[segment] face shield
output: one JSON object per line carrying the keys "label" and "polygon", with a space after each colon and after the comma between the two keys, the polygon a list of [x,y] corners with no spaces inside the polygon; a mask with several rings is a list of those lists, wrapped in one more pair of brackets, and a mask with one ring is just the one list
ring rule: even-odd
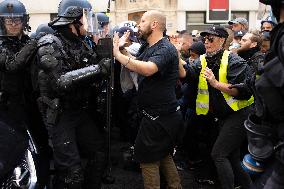
{"label": "face shield", "polygon": [[18,36],[22,34],[25,26],[27,24],[26,21],[26,15],[22,14],[1,14],[0,12],[0,36]]}
{"label": "face shield", "polygon": [[99,24],[98,30],[98,34],[100,38],[106,38],[106,37],[111,35],[111,26],[110,22],[105,22],[107,23]]}
{"label": "face shield", "polygon": [[87,32],[87,35],[93,35],[91,36],[98,35],[99,33],[99,26],[96,14],[93,13],[92,10],[88,9],[83,9],[83,24],[84,28]]}

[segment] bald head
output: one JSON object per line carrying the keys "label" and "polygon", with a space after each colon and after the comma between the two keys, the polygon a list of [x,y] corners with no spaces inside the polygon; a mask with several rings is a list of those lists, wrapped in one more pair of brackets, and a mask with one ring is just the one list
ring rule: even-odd
{"label": "bald head", "polygon": [[152,11],[148,11],[145,13],[145,17],[146,15],[152,23],[154,21],[158,22],[160,31],[162,31],[163,32],[166,28],[166,16],[164,15],[159,11],[155,10],[150,10]]}

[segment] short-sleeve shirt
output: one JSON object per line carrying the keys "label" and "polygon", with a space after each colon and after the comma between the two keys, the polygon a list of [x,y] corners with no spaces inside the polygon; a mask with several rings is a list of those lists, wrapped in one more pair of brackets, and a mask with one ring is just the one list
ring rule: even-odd
{"label": "short-sleeve shirt", "polygon": [[158,68],[158,72],[152,75],[147,77],[139,76],[138,98],[138,102],[139,108],[149,110],[162,109],[164,110],[169,109],[176,108],[177,102],[175,92],[175,88],[178,77],[178,65],[179,63],[177,49],[165,38],[163,38],[150,47],[146,47],[143,52],[138,55],[137,59],[143,61],[148,61],[152,62],[156,64]]}

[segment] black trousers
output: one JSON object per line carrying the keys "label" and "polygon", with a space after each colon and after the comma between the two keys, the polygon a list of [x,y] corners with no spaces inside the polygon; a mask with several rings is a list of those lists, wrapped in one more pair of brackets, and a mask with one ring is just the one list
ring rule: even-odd
{"label": "black trousers", "polygon": [[241,185],[243,189],[249,189],[251,182],[249,175],[242,169],[240,162],[240,148],[242,144],[246,138],[246,131],[243,123],[246,120],[249,113],[249,108],[245,108],[238,111],[234,112],[224,119],[220,121],[220,129],[219,134],[211,152],[212,159],[213,159],[216,166],[219,180],[221,184],[222,189],[233,189],[234,187],[235,180]]}
{"label": "black trousers", "polygon": [[[98,127],[88,113],[83,109],[79,110],[66,110],[61,113],[59,120],[57,124],[53,126],[48,126],[48,132],[52,142],[53,146],[53,153],[55,165],[55,169],[61,178],[73,176],[72,171],[76,170],[81,169],[81,158],[85,158],[88,159],[89,163],[93,162],[93,164],[100,162],[100,165],[103,166],[102,160],[102,156],[98,159],[97,154],[103,154],[105,150],[105,138],[103,133]],[[101,174],[92,180],[100,179],[99,177],[103,174],[100,168]],[[97,167],[92,169],[94,171],[98,170]]]}
{"label": "black trousers", "polygon": [[43,122],[42,117],[38,109],[38,107],[35,101],[33,101],[28,104],[30,105],[26,107],[27,117],[27,126],[37,151],[33,153],[33,158],[35,165],[37,177],[37,187],[39,188],[43,188],[48,185],[49,180],[50,162],[51,157],[52,153],[51,148],[48,143],[48,134]]}
{"label": "black trousers", "polygon": [[28,146],[28,137],[23,120],[23,111],[20,115],[20,108],[14,107],[14,111],[8,107],[4,107],[0,105],[0,180],[14,169],[20,162],[23,157],[26,150]]}

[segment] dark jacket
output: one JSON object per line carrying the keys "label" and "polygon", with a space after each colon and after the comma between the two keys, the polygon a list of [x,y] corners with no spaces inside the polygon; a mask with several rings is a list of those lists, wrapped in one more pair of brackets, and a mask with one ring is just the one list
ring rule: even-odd
{"label": "dark jacket", "polygon": [[[237,55],[233,53],[230,53],[229,58],[227,74],[227,79],[230,84],[237,84],[244,83],[246,79],[250,69],[248,65],[245,60],[241,58]],[[213,113],[216,117],[225,117],[234,111],[227,105],[227,104],[221,92],[218,90],[212,87],[208,83],[209,97],[209,102],[210,106],[209,111]],[[199,58],[193,64],[189,65],[186,78],[188,83],[195,83],[195,86],[198,86],[199,79],[199,75],[201,70],[201,63]],[[221,60],[223,54],[223,50],[212,57],[206,57],[207,65],[213,72],[217,80],[219,80],[219,71]],[[239,95],[234,98],[242,100],[247,100],[251,97],[251,92],[245,89],[240,91],[239,90]],[[197,92],[197,87],[196,90]]]}
{"label": "dark jacket", "polygon": [[37,52],[39,72],[38,77],[39,88],[40,92],[40,96],[44,96],[52,99],[59,98],[62,105],[67,107],[73,108],[84,107],[91,95],[92,90],[95,87],[91,87],[92,82],[87,81],[84,83],[77,84],[74,82],[71,87],[65,90],[59,87],[58,82],[59,78],[68,72],[80,69],[98,63],[95,52],[80,38],[75,35],[71,32],[67,30],[57,31],[54,35],[50,34],[42,37],[38,42],[40,47]]}

